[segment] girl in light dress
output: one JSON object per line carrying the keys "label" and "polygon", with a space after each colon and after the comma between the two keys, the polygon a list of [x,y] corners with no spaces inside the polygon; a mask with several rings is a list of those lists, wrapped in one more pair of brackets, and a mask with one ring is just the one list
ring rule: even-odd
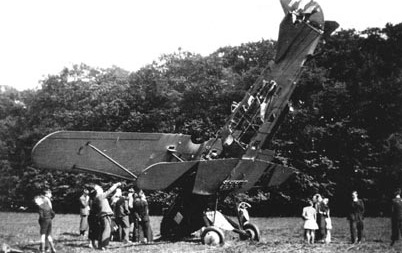
{"label": "girl in light dress", "polygon": [[305,222],[303,228],[304,228],[307,241],[307,243],[312,244],[314,243],[315,237],[315,232],[318,228],[318,226],[316,220],[316,210],[313,206],[313,202],[311,200],[307,200],[309,205],[303,208],[302,216]]}

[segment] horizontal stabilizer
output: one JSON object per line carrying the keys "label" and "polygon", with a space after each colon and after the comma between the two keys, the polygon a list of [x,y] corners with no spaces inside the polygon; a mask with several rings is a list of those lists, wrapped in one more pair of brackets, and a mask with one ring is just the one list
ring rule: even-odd
{"label": "horizontal stabilizer", "polygon": [[324,29],[324,33],[323,36],[326,37],[330,36],[339,26],[339,23],[335,21],[325,21]]}

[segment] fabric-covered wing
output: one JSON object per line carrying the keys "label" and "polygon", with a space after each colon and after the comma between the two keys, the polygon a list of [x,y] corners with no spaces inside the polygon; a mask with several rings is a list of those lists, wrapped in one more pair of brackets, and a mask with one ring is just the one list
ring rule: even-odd
{"label": "fabric-covered wing", "polygon": [[[200,145],[192,143],[189,135],[174,134],[152,133],[114,132],[89,132],[81,131],[77,132],[69,131],[61,131],[50,134],[37,143],[32,152],[32,157],[34,164],[38,167],[48,169],[69,170],[76,169],[110,175],[128,179],[135,179],[132,175],[120,167],[123,167],[133,174],[138,176],[147,167],[155,163],[162,162],[178,161],[169,150],[173,150],[181,154],[183,159],[196,156],[199,149]],[[109,156],[113,161],[105,157]]]}
{"label": "fabric-covered wing", "polygon": [[[148,190],[163,190],[169,187],[173,184],[178,181],[191,184],[193,194],[204,195],[213,195],[221,191],[228,191],[243,192],[252,188],[262,175],[265,175],[264,185],[268,187],[280,185],[294,172],[294,170],[267,161],[242,159],[230,158],[232,159],[223,159],[179,162],[166,162],[154,164],[145,170],[138,178],[137,184],[140,188]],[[185,174],[187,179],[180,180]]]}
{"label": "fabric-covered wing", "polygon": [[188,161],[186,162],[163,162],[154,164],[145,169],[142,174],[140,174],[137,180],[137,186],[142,189],[147,190],[164,190],[170,186],[187,172],[199,163],[199,161]]}
{"label": "fabric-covered wing", "polygon": [[240,159],[218,159],[216,160],[203,160],[179,162],[166,162],[154,164],[148,168],[141,174],[137,180],[138,187],[148,190],[164,190],[170,186],[188,171],[194,172],[194,175],[188,175],[186,182],[190,180],[193,187],[193,193],[203,195],[215,194],[218,190],[222,183],[229,175],[232,170],[236,165]]}

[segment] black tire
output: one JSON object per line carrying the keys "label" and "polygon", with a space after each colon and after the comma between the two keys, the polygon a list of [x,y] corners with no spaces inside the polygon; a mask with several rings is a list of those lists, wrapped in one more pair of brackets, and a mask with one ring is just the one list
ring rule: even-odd
{"label": "black tire", "polygon": [[[224,235],[222,230],[214,226],[209,226],[202,231],[201,236],[201,240],[203,244],[213,246],[222,245],[220,246],[224,245]],[[214,239],[218,238],[218,241],[214,240]]]}
{"label": "black tire", "polygon": [[244,231],[249,235],[249,239],[253,241],[260,241],[260,232],[257,226],[251,223],[245,223],[243,226]]}

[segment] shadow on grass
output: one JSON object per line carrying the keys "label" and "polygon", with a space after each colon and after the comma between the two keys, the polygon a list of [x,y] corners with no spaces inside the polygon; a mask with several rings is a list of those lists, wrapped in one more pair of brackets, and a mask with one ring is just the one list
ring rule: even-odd
{"label": "shadow on grass", "polygon": [[19,247],[20,249],[24,251],[24,252],[29,251],[37,252],[39,249],[39,243],[34,243],[36,244],[29,244],[22,246]]}
{"label": "shadow on grass", "polygon": [[88,245],[88,243],[82,243],[78,244],[74,243],[76,244],[72,243],[64,243],[61,245],[66,246],[73,248],[89,248]]}
{"label": "shadow on grass", "polygon": [[61,234],[62,235],[76,237],[80,237],[80,234],[76,233],[69,232],[66,232]]}
{"label": "shadow on grass", "polygon": [[160,236],[156,237],[154,237],[152,244],[168,244],[180,242],[193,243],[197,243],[197,244],[201,242],[201,240],[199,237],[195,236],[191,236],[183,238],[178,239],[172,238],[167,239]]}

